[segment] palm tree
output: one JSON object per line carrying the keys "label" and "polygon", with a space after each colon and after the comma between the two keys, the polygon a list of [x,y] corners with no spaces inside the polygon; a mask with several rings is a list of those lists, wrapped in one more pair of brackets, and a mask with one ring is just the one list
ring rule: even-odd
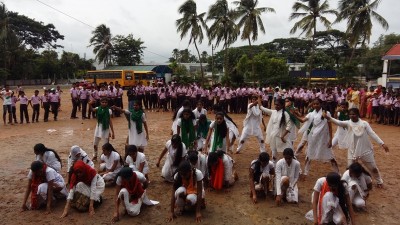
{"label": "palm tree", "polygon": [[360,41],[363,47],[365,44],[370,42],[370,37],[372,33],[372,23],[371,18],[375,19],[383,28],[387,30],[389,26],[386,20],[380,15],[375,11],[382,0],[376,0],[372,2],[369,0],[339,0],[339,8],[340,12],[337,21],[347,20],[347,28],[346,32],[348,35],[350,44],[353,48],[352,54],[350,60],[353,58],[356,47]]}
{"label": "palm tree", "polygon": [[94,46],[93,53],[97,55],[96,56],[95,58],[99,63],[103,63],[105,68],[106,67],[111,64],[112,50],[113,46],[111,42],[111,35],[110,28],[103,24],[99,25],[99,27],[98,25],[92,33],[93,35],[90,40],[90,45],[88,46]]}
{"label": "palm tree", "polygon": [[266,7],[256,8],[258,4],[258,0],[242,0],[232,2],[237,5],[236,11],[236,15],[239,19],[238,26],[243,29],[241,37],[242,40],[248,40],[250,47],[251,45],[251,40],[256,41],[258,37],[258,32],[259,28],[265,35],[265,29],[261,17],[261,13],[272,12],[276,11],[272,8]]}
{"label": "palm tree", "polygon": [[[265,34],[265,29],[261,17],[261,13],[272,12],[276,11],[272,8],[266,7],[256,8],[258,4],[258,0],[241,0],[232,2],[237,5],[235,13],[236,18],[239,18],[238,27],[242,28],[241,39],[244,40],[248,40],[249,46],[251,46],[251,40],[256,41],[258,37],[258,30]],[[255,66],[253,60],[253,55],[249,56],[252,60],[252,77],[254,77],[255,71]]]}
{"label": "palm tree", "polygon": [[[197,51],[199,60],[201,58],[200,53],[198,49],[197,43],[202,43],[204,37],[203,30],[204,28],[207,32],[207,26],[204,20],[205,13],[197,14],[197,6],[194,0],[188,0],[180,6],[178,10],[179,14],[182,14],[182,18],[176,20],[177,32],[180,32],[181,41],[188,33],[190,37],[189,42],[189,46],[193,42]],[[204,76],[202,63],[200,60],[201,76],[203,80]]]}
{"label": "palm tree", "polygon": [[224,65],[225,75],[229,74],[227,69],[227,56],[228,48],[231,44],[235,42],[240,33],[240,29],[235,22],[235,11],[229,9],[227,0],[216,0],[215,4],[211,5],[208,12],[207,21],[213,20],[213,24],[209,27],[209,33],[210,45],[213,40],[216,40],[215,46],[218,46],[223,40],[224,60]]}
{"label": "palm tree", "polygon": [[306,37],[312,37],[313,43],[313,49],[315,49],[315,35],[317,31],[316,27],[317,25],[317,20],[319,20],[325,28],[330,29],[332,23],[324,16],[329,14],[338,15],[337,11],[329,9],[329,5],[328,0],[325,0],[321,5],[319,0],[299,0],[293,4],[292,9],[294,11],[291,15],[289,19],[290,21],[294,19],[301,18],[298,22],[296,22],[290,32],[292,34],[296,33],[298,29],[302,29],[301,36],[304,32],[306,35]]}

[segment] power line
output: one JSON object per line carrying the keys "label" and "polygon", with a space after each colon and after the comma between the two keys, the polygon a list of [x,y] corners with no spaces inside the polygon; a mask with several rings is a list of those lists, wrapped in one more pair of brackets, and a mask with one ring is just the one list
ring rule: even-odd
{"label": "power line", "polygon": [[[92,26],[85,22],[70,15],[54,7],[39,0],[35,0],[38,2],[58,12],[66,16],[83,24],[91,28],[95,29],[96,28]],[[169,59],[169,57],[164,56],[157,53],[153,52],[149,50],[143,49],[145,51],[150,53],[164,58]]]}
{"label": "power line", "polygon": [[89,27],[94,28],[96,28],[92,26],[87,23],[84,22],[72,16],[57,9],[39,0],[35,0],[38,2],[58,12],[77,21]]}

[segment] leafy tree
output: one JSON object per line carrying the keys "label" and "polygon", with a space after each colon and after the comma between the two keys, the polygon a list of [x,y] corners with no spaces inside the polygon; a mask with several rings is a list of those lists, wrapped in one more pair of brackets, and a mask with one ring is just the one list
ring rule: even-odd
{"label": "leafy tree", "polygon": [[146,48],[143,46],[144,42],[139,38],[140,39],[135,39],[132,34],[127,35],[129,36],[118,35],[113,38],[113,60],[117,65],[124,66],[136,65],[141,63],[142,62],[143,50]]}
{"label": "leafy tree", "polygon": [[[202,43],[204,36],[203,29],[208,30],[207,26],[204,20],[205,13],[197,14],[197,6],[194,0],[188,0],[180,6],[178,10],[179,14],[182,14],[182,18],[176,20],[177,32],[180,33],[181,40],[187,35],[189,35],[189,44],[194,43],[199,59],[201,58],[197,43]],[[204,78],[204,73],[202,63],[200,60],[201,73],[201,77]]]}
{"label": "leafy tree", "polygon": [[289,62],[296,63],[305,63],[307,57],[310,55],[312,43],[311,41],[302,39],[294,38],[278,38],[280,39],[275,39],[271,42],[259,45],[266,50],[271,53],[275,53],[276,57],[285,59]]}
{"label": "leafy tree", "polygon": [[296,22],[290,32],[292,34],[296,33],[298,29],[302,29],[301,36],[304,32],[306,35],[306,37],[312,37],[313,43],[313,48],[315,48],[315,43],[314,39],[317,31],[317,20],[319,20],[325,28],[330,29],[332,23],[324,16],[330,14],[337,15],[337,11],[329,9],[329,5],[328,0],[325,0],[321,5],[319,0],[299,0],[293,4],[292,8],[293,12],[289,18],[289,20],[293,20],[298,18],[302,18]]}
{"label": "leafy tree", "polygon": [[88,46],[94,46],[93,51],[93,52],[96,56],[95,58],[99,63],[103,63],[105,68],[106,67],[111,64],[112,60],[112,49],[113,49],[111,33],[110,28],[105,25],[106,24],[102,24],[98,26],[97,26],[94,31],[92,31],[93,36],[91,37],[89,43],[91,44]]}
{"label": "leafy tree", "polygon": [[335,63],[333,58],[322,51],[321,50],[317,50],[314,54],[311,55],[307,58],[306,63],[309,68],[310,72],[312,69],[327,70],[333,70],[334,68]]}
{"label": "leafy tree", "polygon": [[339,7],[340,13],[337,19],[338,22],[345,20],[347,21],[347,28],[346,32],[349,36],[350,45],[352,46],[353,50],[352,55],[351,53],[350,61],[352,60],[356,47],[359,43],[363,46],[370,41],[370,37],[372,33],[372,18],[380,24],[386,31],[389,27],[389,25],[385,19],[375,11],[378,7],[381,0],[339,0]]}
{"label": "leafy tree", "polygon": [[348,55],[350,49],[346,34],[345,33],[338,30],[327,30],[329,31],[325,31],[317,32],[315,35],[315,39],[317,48],[324,50],[327,54],[332,56],[335,60],[335,65],[340,65],[340,59],[345,56]]}

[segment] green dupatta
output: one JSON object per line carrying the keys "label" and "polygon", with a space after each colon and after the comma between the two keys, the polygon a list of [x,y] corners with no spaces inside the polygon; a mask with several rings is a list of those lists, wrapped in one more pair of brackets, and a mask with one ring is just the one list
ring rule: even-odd
{"label": "green dupatta", "polygon": [[211,152],[215,152],[217,149],[217,147],[222,148],[223,144],[223,139],[225,138],[223,138],[219,135],[218,134],[218,126],[215,121],[214,135],[213,138],[213,143],[212,147]]}
{"label": "green dupatta", "polygon": [[97,118],[98,126],[99,126],[101,122],[102,125],[102,130],[106,130],[109,129],[110,121],[109,107],[98,107],[96,113],[97,111]]}
{"label": "green dupatta", "polygon": [[195,131],[194,127],[193,122],[191,119],[187,120],[184,120],[182,117],[181,122],[181,135],[182,141],[186,146],[188,148],[192,145],[195,140],[196,136],[195,135]]}
{"label": "green dupatta", "polygon": [[297,128],[298,130],[300,127],[300,121],[295,117],[296,116],[292,114],[294,113],[291,113],[292,108],[294,111],[295,107],[293,105],[292,106],[286,107],[285,110],[289,115],[291,120],[295,125]]}
{"label": "green dupatta", "polygon": [[[144,111],[140,109],[137,111],[133,110],[135,109],[131,109],[129,110],[131,114],[130,119],[136,123],[136,129],[138,134],[141,134],[143,131],[143,125],[142,127],[143,122],[142,118]],[[131,128],[131,124],[129,120],[129,129]]]}

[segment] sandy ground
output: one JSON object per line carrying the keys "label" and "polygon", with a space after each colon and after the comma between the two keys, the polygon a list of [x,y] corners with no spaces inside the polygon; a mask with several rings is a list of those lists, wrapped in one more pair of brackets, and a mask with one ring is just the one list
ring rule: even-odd
{"label": "sandy ground", "polygon": [[[91,155],[93,151],[92,143],[96,120],[70,120],[71,105],[69,95],[65,92],[62,96],[62,107],[57,123],[51,119],[48,123],[43,123],[43,110],[39,123],[1,126],[0,131],[1,154],[0,161],[0,224],[110,224],[114,208],[114,187],[106,188],[104,195],[104,203],[97,209],[95,217],[89,217],[87,213],[80,213],[71,208],[69,217],[59,220],[66,201],[56,202],[50,215],[45,215],[43,211],[32,211],[20,212],[23,195],[27,182],[28,167],[34,159],[33,146],[37,143],[44,143],[47,147],[55,149],[60,155],[66,166],[69,149],[73,145],[78,145]],[[203,224],[298,224],[312,224],[303,217],[307,211],[311,209],[310,197],[316,179],[327,174],[331,169],[330,163],[313,162],[309,177],[306,181],[299,183],[299,204],[293,205],[287,203],[277,208],[271,196],[261,200],[254,206],[249,198],[248,177],[248,168],[251,161],[258,156],[258,145],[255,138],[250,138],[242,154],[233,156],[239,176],[239,180],[229,192],[214,192],[206,193],[207,208],[202,211],[203,219]],[[358,224],[399,224],[400,201],[398,197],[400,192],[398,188],[399,178],[396,162],[400,161],[399,144],[399,127],[372,124],[373,128],[391,150],[388,155],[375,144],[375,157],[385,183],[385,189],[373,189],[367,203],[367,212],[357,212],[357,218]],[[146,112],[149,126],[150,138],[149,144],[145,151],[150,165],[150,175],[151,182],[148,192],[151,199],[160,201],[159,206],[143,207],[140,215],[134,218],[127,216],[122,217],[119,224],[165,224],[165,219],[169,214],[169,202],[172,185],[162,181],[160,174],[162,169],[155,166],[156,161],[165,143],[169,138],[172,113],[152,112]],[[116,138],[110,142],[122,153],[127,134],[127,122],[125,118],[121,117],[113,119],[116,134]],[[342,150],[334,150],[342,173],[346,165],[346,152]],[[188,224],[194,222],[194,213],[187,213],[171,223],[178,224]],[[241,131],[245,115],[231,115]],[[299,160],[304,166],[304,154]],[[66,177],[66,170],[64,166],[62,175]],[[27,89],[28,97],[34,92]],[[52,128],[55,132],[47,132]]]}

